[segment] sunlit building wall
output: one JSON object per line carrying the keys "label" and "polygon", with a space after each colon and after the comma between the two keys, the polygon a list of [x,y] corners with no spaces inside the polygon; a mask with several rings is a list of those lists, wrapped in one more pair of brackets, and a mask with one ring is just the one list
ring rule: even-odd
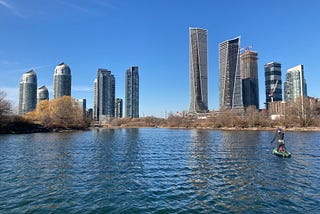
{"label": "sunlit building wall", "polygon": [[97,79],[95,79],[94,82],[94,96],[93,111],[93,118],[94,120],[98,120],[97,115],[98,117],[97,107],[98,103],[97,105]]}
{"label": "sunlit building wall", "polygon": [[258,108],[259,110],[259,92],[258,71],[258,53],[254,51],[246,50],[240,55],[241,61],[242,85],[242,94],[243,106],[246,107],[251,106],[255,106],[257,110]]}
{"label": "sunlit building wall", "polygon": [[99,121],[106,119],[108,119],[114,117],[115,105],[115,79],[113,74],[112,76],[111,71],[110,71],[106,69],[98,69],[97,75],[96,92],[96,113],[95,118]]}
{"label": "sunlit building wall", "polygon": [[220,87],[219,85],[220,91],[219,89],[220,94],[219,98],[220,104],[220,108],[235,109],[243,109],[242,92],[242,84],[240,64],[240,37],[236,37],[235,39],[228,40],[223,42],[219,44],[219,81]]}
{"label": "sunlit building wall", "polygon": [[119,98],[116,98],[115,101],[115,118],[122,118],[123,116],[123,100]]}
{"label": "sunlit building wall", "polygon": [[284,99],[286,102],[293,101],[300,97],[306,97],[307,95],[307,86],[306,81],[304,77],[304,69],[303,65],[299,65],[291,68],[287,70],[286,76],[286,80],[284,83]]}
{"label": "sunlit building wall", "polygon": [[189,113],[203,113],[208,111],[208,76],[207,53],[207,33],[208,33],[206,29],[194,28],[189,28],[189,37],[190,45],[189,43],[190,61],[190,102]]}
{"label": "sunlit building wall", "polygon": [[126,110],[126,117],[133,118],[139,118],[139,74],[138,70],[139,70],[137,66],[133,66],[126,70],[126,81],[125,96],[126,104],[125,102]]}
{"label": "sunlit building wall", "polygon": [[80,109],[82,113],[84,119],[86,116],[86,99],[75,99],[75,101]]}
{"label": "sunlit building wall", "polygon": [[49,93],[47,87],[43,85],[44,86],[39,87],[37,91],[37,104],[44,100],[49,100]]}
{"label": "sunlit building wall", "polygon": [[66,64],[63,62],[56,66],[54,73],[54,99],[63,97],[64,96],[71,96],[71,72],[70,67]]}
{"label": "sunlit building wall", "polygon": [[36,74],[32,69],[24,74],[23,75],[20,81],[19,96],[19,115],[23,115],[27,113],[28,112],[32,111],[36,108],[37,100],[37,78]]}
{"label": "sunlit building wall", "polygon": [[265,90],[266,102],[266,106],[268,109],[268,105],[267,104],[272,101],[282,101],[282,89],[281,70],[281,64],[277,62],[271,62],[264,65],[265,77],[265,86],[266,92]]}

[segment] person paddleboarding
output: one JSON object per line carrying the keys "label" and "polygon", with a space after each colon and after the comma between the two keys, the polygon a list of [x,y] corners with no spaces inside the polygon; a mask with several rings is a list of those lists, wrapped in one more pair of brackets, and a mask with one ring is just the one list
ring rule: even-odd
{"label": "person paddleboarding", "polygon": [[277,128],[277,129],[274,137],[270,143],[273,143],[277,138],[278,142],[277,151],[280,152],[285,152],[284,136],[284,133],[280,127]]}

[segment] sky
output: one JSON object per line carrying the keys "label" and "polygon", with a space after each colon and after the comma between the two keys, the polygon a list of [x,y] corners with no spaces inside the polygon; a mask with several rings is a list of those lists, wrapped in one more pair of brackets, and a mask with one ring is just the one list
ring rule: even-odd
{"label": "sky", "polygon": [[210,110],[217,110],[219,106],[219,43],[241,35],[241,47],[252,46],[252,50],[258,52],[260,108],[264,108],[265,97],[264,72],[264,64],[273,61],[282,63],[282,78],[284,82],[287,69],[303,63],[309,96],[320,97],[319,85],[320,79],[320,44],[317,39],[320,39],[320,0],[227,0],[221,1],[213,0],[68,0],[0,0],[0,90],[6,91],[7,97],[17,107],[19,92],[19,82],[22,75],[31,69],[37,73],[38,86],[47,85],[51,99],[53,94],[53,74],[55,66],[63,61],[70,66],[72,74],[72,97],[87,99],[87,107],[93,108],[93,82],[96,77],[98,68],[110,69],[116,80],[116,97],[125,99],[125,71],[131,66],[139,66],[140,84],[140,116],[151,116],[164,117],[168,114],[188,110],[190,97],[189,62],[189,27],[200,27],[208,30],[208,101]]}

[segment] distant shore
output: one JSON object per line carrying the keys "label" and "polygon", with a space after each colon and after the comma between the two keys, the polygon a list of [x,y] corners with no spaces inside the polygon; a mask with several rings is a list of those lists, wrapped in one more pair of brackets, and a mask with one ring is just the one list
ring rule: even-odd
{"label": "distant shore", "polygon": [[[276,127],[250,127],[246,128],[232,127],[223,127],[219,128],[207,127],[186,127],[178,126],[180,127],[162,126],[134,126],[136,125],[131,126],[126,125],[116,126],[107,125],[103,126],[95,127],[92,126],[88,128],[92,129],[96,128],[109,129],[117,129],[136,128],[156,128],[175,129],[189,129],[208,130],[212,130],[231,131],[274,131],[278,128]],[[280,127],[285,131],[309,131],[320,132],[320,127],[289,127],[291,128]]]}
{"label": "distant shore", "polygon": [[[254,127],[214,127],[206,126],[202,124],[197,126],[191,125],[178,124],[174,125],[168,125],[164,123],[151,122],[149,123],[140,121],[132,122],[131,120],[120,124],[111,124],[111,123],[100,125],[92,125],[88,127],[80,128],[49,128],[42,126],[38,124],[34,124],[29,122],[14,122],[4,125],[0,126],[0,134],[22,134],[29,133],[52,132],[69,132],[83,130],[88,130],[97,128],[106,129],[114,129],[137,128],[156,128],[179,129],[187,129],[210,130],[233,131],[273,131],[279,126],[274,125],[271,127],[264,127],[260,126]],[[284,131],[315,132],[320,132],[320,127],[287,127],[280,126]]]}

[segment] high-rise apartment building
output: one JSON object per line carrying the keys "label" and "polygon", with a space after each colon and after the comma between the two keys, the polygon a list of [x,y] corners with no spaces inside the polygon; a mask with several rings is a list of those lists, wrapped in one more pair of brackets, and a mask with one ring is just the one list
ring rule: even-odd
{"label": "high-rise apartment building", "polygon": [[37,104],[38,104],[43,100],[49,100],[49,93],[47,87],[43,85],[44,86],[39,87],[37,91]]}
{"label": "high-rise apartment building", "polygon": [[259,110],[259,96],[258,75],[258,53],[253,51],[247,50],[246,50],[240,55],[241,61],[242,85],[242,91],[243,103],[244,107],[253,106],[255,106],[257,110],[258,108]]}
{"label": "high-rise apartment building", "polygon": [[29,71],[22,75],[22,77],[20,81],[19,98],[19,115],[23,115],[27,113],[28,112],[32,111],[36,108],[37,100],[37,78],[36,73],[32,70]]}
{"label": "high-rise apartment building", "polygon": [[126,70],[126,81],[125,96],[126,104],[125,102],[126,110],[126,117],[133,118],[139,118],[139,77],[138,68],[137,66],[133,66]]}
{"label": "high-rise apartment building", "polygon": [[220,91],[219,89],[220,94],[219,98],[220,104],[220,108],[224,107],[228,109],[243,109],[242,92],[242,85],[240,65],[240,37],[236,37],[235,39],[228,40],[220,43],[219,48],[219,75]]}
{"label": "high-rise apartment building", "polygon": [[198,28],[189,28],[189,38],[190,60],[190,102],[189,113],[202,113],[208,111],[208,77],[207,54],[207,30]]}
{"label": "high-rise apartment building", "polygon": [[63,62],[56,66],[54,73],[54,99],[63,97],[64,96],[71,96],[71,71],[68,65]]}
{"label": "high-rise apartment building", "polygon": [[82,113],[83,118],[86,118],[86,99],[75,99],[76,104],[77,104],[80,109]]}
{"label": "high-rise apartment building", "polygon": [[123,116],[123,100],[119,98],[116,98],[115,101],[115,118],[122,118]]}
{"label": "high-rise apartment building", "polygon": [[265,86],[266,92],[265,90],[266,100],[266,104],[270,102],[277,101],[282,101],[282,89],[281,70],[281,64],[277,62],[271,62],[264,65],[265,75]]}
{"label": "high-rise apartment building", "polygon": [[106,69],[98,69],[97,73],[96,90],[96,103],[93,105],[97,107],[96,108],[94,117],[99,121],[106,119],[108,119],[114,117],[115,105],[115,78],[113,74],[112,76],[111,71],[110,71]]}
{"label": "high-rise apartment building", "polygon": [[97,79],[95,79],[94,82],[94,95],[93,110],[93,118],[94,120],[98,120],[97,115],[98,115],[97,110]]}
{"label": "high-rise apartment building", "polygon": [[284,83],[284,100],[287,102],[294,101],[298,98],[305,97],[307,96],[307,86],[306,81],[304,77],[304,69],[303,65],[300,64],[287,70],[286,76],[286,80]]}

